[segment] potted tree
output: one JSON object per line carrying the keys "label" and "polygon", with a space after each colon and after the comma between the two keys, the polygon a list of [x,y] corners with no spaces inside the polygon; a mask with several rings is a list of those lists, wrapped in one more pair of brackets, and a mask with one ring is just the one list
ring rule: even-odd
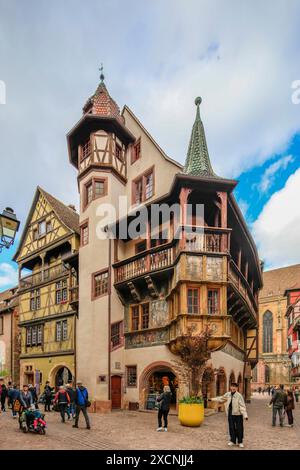
{"label": "potted tree", "polygon": [[212,333],[212,329],[208,328],[199,333],[193,335],[192,330],[188,329],[187,334],[178,337],[169,343],[169,347],[172,353],[180,357],[180,361],[176,361],[176,366],[181,376],[188,383],[189,389],[189,395],[183,398],[179,402],[179,412],[178,416],[181,424],[187,426],[200,426],[204,418],[204,405],[202,397],[202,377],[205,367],[205,363],[210,357],[210,352],[208,346],[208,341]]}

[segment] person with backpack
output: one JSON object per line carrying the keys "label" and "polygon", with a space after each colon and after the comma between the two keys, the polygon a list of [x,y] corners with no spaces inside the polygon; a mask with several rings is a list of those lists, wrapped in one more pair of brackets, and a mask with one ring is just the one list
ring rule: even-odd
{"label": "person with backpack", "polygon": [[70,403],[68,408],[67,409],[68,420],[72,415],[72,419],[75,419],[76,410],[74,409],[76,408],[75,404],[76,396],[76,392],[72,386],[72,383],[68,383],[66,389],[68,394],[70,398]]}
{"label": "person with backpack", "polygon": [[283,416],[284,406],[285,405],[287,396],[285,392],[284,391],[284,386],[280,385],[273,395],[271,400],[269,406],[272,407],[272,426],[276,426],[276,417],[278,413],[279,419],[280,427],[283,427],[283,421],[284,415]]}
{"label": "person with backpack", "polygon": [[49,381],[46,381],[46,383],[44,389],[44,396],[45,404],[44,411],[47,412],[51,412],[51,409],[50,409],[52,401],[52,388]]}
{"label": "person with backpack", "polygon": [[159,396],[158,395],[157,402],[159,403],[158,418],[158,426],[157,430],[158,432],[163,431],[162,422],[162,416],[164,420],[164,431],[167,432],[168,430],[168,417],[172,395],[170,387],[166,384],[163,389],[163,393]]}
{"label": "person with backpack", "polygon": [[65,424],[65,415],[67,412],[67,408],[70,402],[70,398],[67,392],[64,387],[65,386],[60,386],[58,391],[56,394],[54,399],[54,403],[57,403],[60,411],[61,418],[61,422]]}
{"label": "person with backpack", "polygon": [[77,381],[77,383],[75,401],[76,408],[75,423],[72,428],[78,428],[79,417],[81,410],[83,414],[85,419],[87,429],[91,429],[90,424],[89,417],[87,411],[87,407],[89,407],[90,403],[88,399],[88,390],[83,386],[82,381]]}
{"label": "person with backpack", "polygon": [[15,404],[16,404],[16,400],[18,400],[20,404],[19,398],[20,396],[20,392],[17,385],[15,383],[8,391],[8,398],[11,404],[12,412],[12,417],[15,419],[17,416],[17,412]]}
{"label": "person with backpack", "polygon": [[288,427],[293,427],[293,411],[292,411],[295,407],[295,405],[293,391],[289,390],[287,393],[285,404],[284,408],[288,419]]}

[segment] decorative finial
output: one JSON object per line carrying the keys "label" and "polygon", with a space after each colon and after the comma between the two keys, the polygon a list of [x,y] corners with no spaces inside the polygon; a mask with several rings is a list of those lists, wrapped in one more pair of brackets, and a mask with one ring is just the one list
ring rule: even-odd
{"label": "decorative finial", "polygon": [[100,74],[100,78],[101,82],[103,82],[105,77],[104,78],[103,69],[103,65],[101,62],[101,66],[99,70],[101,73]]}
{"label": "decorative finial", "polygon": [[202,98],[200,97],[196,97],[195,101],[195,105],[198,106],[201,104],[202,100]]}

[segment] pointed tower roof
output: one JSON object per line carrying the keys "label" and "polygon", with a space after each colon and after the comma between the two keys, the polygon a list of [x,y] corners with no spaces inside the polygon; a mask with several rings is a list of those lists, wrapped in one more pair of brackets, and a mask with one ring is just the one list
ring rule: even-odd
{"label": "pointed tower roof", "polygon": [[197,97],[195,100],[196,107],[197,105],[196,118],[193,127],[188,149],[186,160],[184,168],[184,173],[194,176],[209,177],[215,178],[219,178],[214,172],[212,168],[209,156],[206,140],[204,128],[200,115],[200,105],[202,101],[201,97]]}
{"label": "pointed tower roof", "polygon": [[104,82],[103,66],[100,69],[101,72],[100,77],[100,82],[94,94],[88,99],[83,108],[83,114],[89,113],[90,114],[105,117],[117,118],[120,122],[124,123],[124,120],[120,113],[120,110],[117,104],[110,95]]}

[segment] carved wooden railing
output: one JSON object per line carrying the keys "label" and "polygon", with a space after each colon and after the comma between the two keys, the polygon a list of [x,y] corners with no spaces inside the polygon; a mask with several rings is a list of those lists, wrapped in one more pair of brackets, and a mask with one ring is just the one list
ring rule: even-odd
{"label": "carved wooden railing", "polygon": [[162,246],[146,251],[127,260],[116,263],[115,282],[122,282],[132,278],[137,277],[146,273],[151,272],[170,267],[173,264],[180,252],[226,253],[229,245],[229,237],[230,229],[226,229],[202,227],[198,227],[196,232],[192,233],[192,227],[187,227],[182,239],[177,237],[171,242]]}
{"label": "carved wooden railing", "polygon": [[62,263],[55,266],[39,271],[38,272],[24,277],[20,279],[19,284],[20,289],[24,289],[33,287],[38,285],[44,282],[48,282],[68,273],[70,271]]}

